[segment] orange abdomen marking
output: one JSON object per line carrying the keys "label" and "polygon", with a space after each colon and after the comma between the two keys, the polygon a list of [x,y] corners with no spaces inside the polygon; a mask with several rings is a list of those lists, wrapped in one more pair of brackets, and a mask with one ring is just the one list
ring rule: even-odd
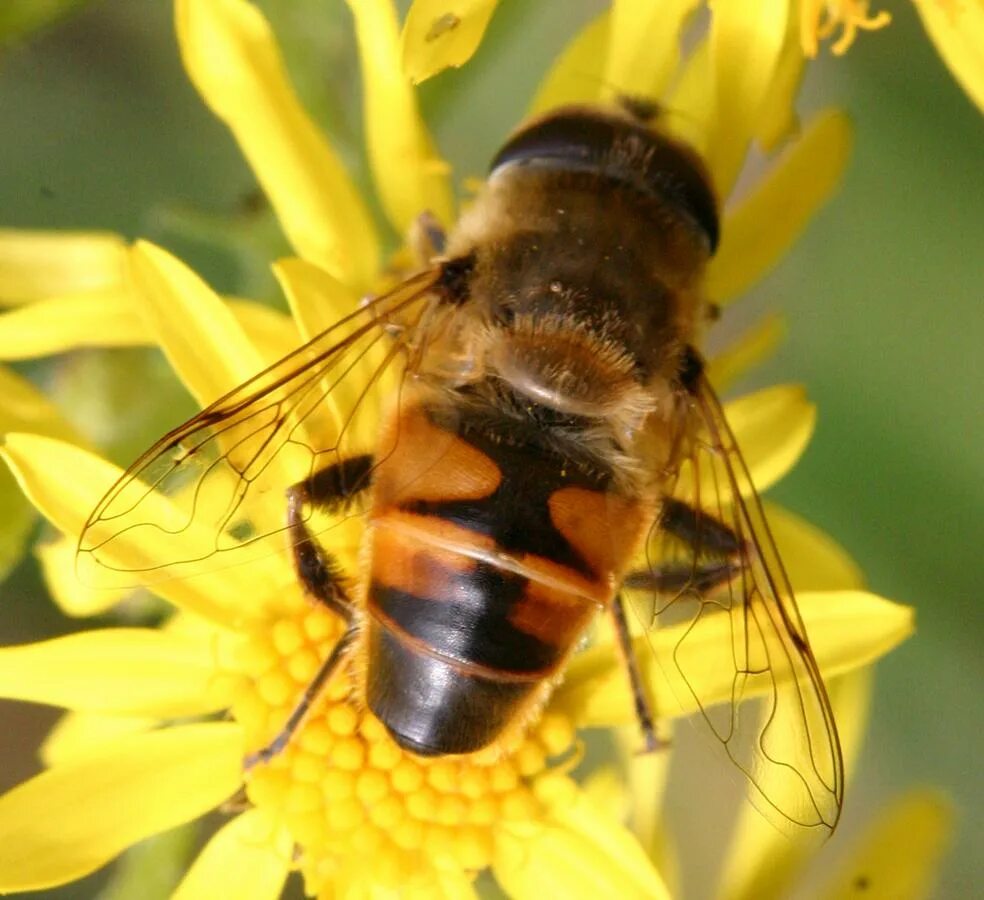
{"label": "orange abdomen marking", "polygon": [[400,742],[419,753],[461,753],[488,744],[534,696],[538,687],[562,665],[596,612],[610,602],[626,565],[648,523],[644,504],[614,495],[603,475],[581,471],[542,447],[505,443],[481,431],[457,433],[436,423],[420,408],[405,413],[391,426],[400,429],[394,450],[379,462],[374,490],[371,579],[367,595],[370,653],[369,704]]}

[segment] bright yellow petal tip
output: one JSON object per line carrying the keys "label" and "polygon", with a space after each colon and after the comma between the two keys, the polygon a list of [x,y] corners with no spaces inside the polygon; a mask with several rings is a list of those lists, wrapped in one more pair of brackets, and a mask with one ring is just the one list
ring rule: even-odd
{"label": "bright yellow petal tip", "polygon": [[469,60],[479,46],[489,22],[498,4],[497,0],[415,0],[407,15],[401,37],[403,71],[414,84],[423,82],[449,67],[459,67]]}

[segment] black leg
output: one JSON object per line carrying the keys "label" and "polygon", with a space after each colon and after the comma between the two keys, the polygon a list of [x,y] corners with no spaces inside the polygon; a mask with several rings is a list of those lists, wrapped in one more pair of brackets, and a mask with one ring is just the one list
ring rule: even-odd
{"label": "black leg", "polygon": [[629,573],[623,583],[625,587],[660,594],[676,595],[687,589],[703,594],[726,583],[741,571],[743,544],[731,528],[707,513],[672,498],[665,501],[658,525],[659,529],[681,541],[690,551],[690,558],[681,562],[669,562],[660,568]]}
{"label": "black leg", "polygon": [[625,614],[622,595],[618,594],[614,599],[611,608],[618,647],[628,674],[637,718],[644,737],[644,746],[642,752],[654,752],[666,744],[656,736],[655,720],[639,669],[637,659],[633,649]]}
{"label": "black leg", "polygon": [[324,686],[342,663],[357,633],[357,621],[352,604],[345,590],[341,572],[331,557],[310,533],[305,518],[305,509],[312,507],[330,511],[339,511],[369,487],[373,458],[369,454],[350,458],[320,470],[309,478],[289,488],[287,520],[296,572],[307,593],[315,600],[324,604],[341,616],[348,627],[305,690],[282,728],[269,744],[246,757],[244,764],[246,769],[269,761],[283,750],[299,727]]}
{"label": "black leg", "polygon": [[362,455],[347,459],[318,471],[309,478],[290,487],[287,492],[288,502],[287,521],[296,572],[307,593],[315,600],[324,604],[340,615],[347,622],[351,623],[351,605],[344,588],[342,574],[330,555],[311,534],[305,518],[307,510],[314,508],[330,512],[338,512],[369,487],[373,459],[371,455]]}

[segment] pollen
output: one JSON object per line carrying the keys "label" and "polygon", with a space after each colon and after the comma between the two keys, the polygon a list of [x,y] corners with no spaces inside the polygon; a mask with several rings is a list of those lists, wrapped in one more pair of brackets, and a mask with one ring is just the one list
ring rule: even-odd
{"label": "pollen", "polygon": [[[524,733],[470,755],[422,758],[401,749],[361,700],[358,685],[363,662],[356,659],[350,669],[342,669],[323,689],[287,746],[267,763],[254,766],[245,775],[248,802],[267,811],[289,831],[297,846],[297,863],[310,894],[321,895],[352,860],[371,854],[375,873],[396,888],[418,883],[426,895],[429,877],[436,880],[450,866],[476,873],[491,864],[495,855],[497,829],[502,821],[541,819],[547,807],[538,799],[534,782],[569,755],[576,737],[572,723],[563,715],[548,711]],[[330,611],[315,609],[299,601],[293,608],[288,602],[273,621],[260,622],[230,659],[237,687],[231,713],[244,726],[249,751],[266,745],[277,735],[313,676],[343,631]]]}
{"label": "pollen", "polygon": [[829,39],[839,30],[839,34],[831,47],[831,52],[837,55],[843,55],[853,43],[859,30],[873,31],[887,26],[891,21],[891,15],[883,10],[873,14],[869,11],[869,3],[865,0],[804,0],[800,9],[800,39],[804,55],[810,58],[816,57],[820,42]]}

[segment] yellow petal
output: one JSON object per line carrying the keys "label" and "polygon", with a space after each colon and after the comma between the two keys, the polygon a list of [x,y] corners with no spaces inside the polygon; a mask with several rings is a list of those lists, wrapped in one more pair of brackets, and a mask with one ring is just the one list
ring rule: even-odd
{"label": "yellow petal", "polygon": [[[789,895],[798,873],[816,850],[816,836],[784,834],[754,807],[747,804],[741,809],[722,874],[717,897],[721,900],[781,900]],[[873,682],[871,667],[865,667],[828,680],[826,685],[841,741],[846,777],[850,779],[862,745],[868,719]],[[782,798],[774,794],[769,799],[781,806]],[[771,748],[769,752],[790,752]]]}
{"label": "yellow petal", "polygon": [[448,164],[437,155],[420,115],[415,92],[400,64],[398,25],[393,0],[346,0],[354,17],[362,71],[364,117],[367,147],[376,190],[387,217],[400,236],[407,235],[411,225],[423,211],[430,211],[446,226],[451,224],[454,214]]}
{"label": "yellow petal", "polygon": [[510,896],[519,900],[540,900],[544,897],[586,898],[609,897],[644,900],[670,897],[659,875],[634,837],[621,824],[602,815],[574,783],[560,776],[539,779],[538,794],[549,806],[549,814],[544,825],[504,825],[497,841],[493,870],[497,881]]}
{"label": "yellow petal", "polygon": [[235,723],[209,723],[174,727],[152,733],[124,737],[98,754],[51,769],[0,797],[0,891],[34,890],[66,883],[96,870],[134,842],[198,817],[228,798],[241,784],[242,734]]}
{"label": "yellow petal", "polygon": [[[41,514],[66,535],[77,536],[91,512],[106,491],[123,474],[120,469],[72,444],[30,434],[10,434],[0,452],[24,492]],[[248,574],[231,569],[184,580],[174,579],[155,585],[155,592],[174,603],[196,612],[219,625],[234,626],[248,614],[240,600],[239,587],[250,596],[261,598],[282,588],[282,582],[274,580],[278,574],[275,559],[266,566],[260,561],[248,567]],[[113,542],[114,562],[126,572],[153,567],[158,561],[153,543],[144,544],[134,535]],[[151,493],[149,514],[156,514],[155,521],[169,521],[166,500]],[[204,539],[190,525],[179,535],[169,536],[169,549],[176,541],[187,540],[200,547]],[[152,504],[161,504],[160,511]]]}
{"label": "yellow petal", "polygon": [[[779,385],[746,395],[725,405],[725,413],[757,489],[762,492],[782,478],[796,463],[810,440],[816,422],[816,407],[808,399],[804,389],[794,385]],[[714,496],[706,491],[701,496]]]}
{"label": "yellow petal", "polygon": [[927,32],[950,71],[979,109],[984,110],[984,6],[977,0],[944,3],[939,0],[923,0],[915,4]]}
{"label": "yellow petal", "polygon": [[798,17],[790,14],[787,23],[786,34],[770,85],[763,100],[755,136],[759,145],[769,153],[796,130],[798,122],[795,106],[806,62],[802,49]]}
{"label": "yellow petal", "polygon": [[261,303],[242,299],[228,301],[228,306],[240,328],[261,359],[264,366],[270,365],[280,360],[299,346],[301,341],[297,327],[290,317],[278,310]]}
{"label": "yellow petal", "polygon": [[378,263],[378,247],[370,216],[336,153],[302,108],[291,87],[271,29],[257,8],[243,0],[177,0],[175,7],[176,25],[183,62],[192,81],[212,111],[229,126],[276,212],[283,228],[298,254],[326,268],[343,281],[365,290],[371,283]]}
{"label": "yellow petal", "polygon": [[839,183],[850,155],[852,136],[850,122],[842,112],[831,110],[817,116],[800,138],[736,208],[725,216],[721,245],[708,269],[705,287],[709,297],[719,304],[724,304],[738,296],[770,270],[796,240],[820,207],[829,199]]}
{"label": "yellow petal", "polygon": [[[14,360],[35,358],[87,347],[125,347],[152,345],[156,338],[140,314],[130,285],[120,285],[106,290],[50,297],[0,315],[0,359]],[[229,302],[229,307],[242,329],[261,352],[264,360],[276,361],[298,345],[297,334],[284,315],[266,306],[251,301],[235,300]]]}
{"label": "yellow petal", "polygon": [[154,334],[170,364],[200,405],[205,406],[264,369],[264,361],[240,328],[228,306],[191,270],[164,250],[142,240],[132,247],[131,260],[135,299],[149,330]]}
{"label": "yellow petal", "polygon": [[788,575],[793,586],[797,591],[847,590],[863,588],[864,578],[860,569],[846,551],[824,532],[792,513],[774,504],[765,503],[766,514],[770,529],[775,539]]}
{"label": "yellow petal", "polygon": [[576,103],[590,103],[599,100],[604,84],[604,71],[609,43],[610,13],[605,10],[583,27],[558,56],[537,89],[528,111],[529,116],[538,115],[558,106]]}
{"label": "yellow petal", "polygon": [[937,791],[923,789],[911,791],[890,805],[869,827],[848,858],[837,866],[838,871],[825,890],[818,893],[818,897],[833,900],[852,897],[859,897],[898,900],[921,900],[935,896],[933,886],[940,863],[951,842],[954,815],[951,803]]}
{"label": "yellow petal", "polygon": [[162,718],[192,716],[214,711],[228,704],[229,700],[216,690],[215,667],[211,649],[207,644],[152,629],[126,628],[108,628],[81,632],[37,643],[0,648],[0,695],[10,699],[31,701],[78,710],[115,715],[136,715]]}
{"label": "yellow petal", "polygon": [[449,67],[459,67],[469,60],[478,47],[499,0],[414,0],[405,20],[401,38],[403,71],[413,83],[420,83]]}
{"label": "yellow petal", "polygon": [[63,418],[55,405],[29,381],[8,368],[0,366],[0,434],[13,431],[29,431],[67,440],[78,440],[78,436],[73,427]]}
{"label": "yellow petal", "polygon": [[614,0],[612,7],[605,85],[616,93],[635,97],[656,98],[662,95],[679,62],[679,46],[684,23],[698,4],[698,0]]}
{"label": "yellow petal", "polygon": [[743,165],[750,138],[757,130],[785,39],[789,9],[788,0],[759,0],[755,2],[736,3],[729,0],[716,0],[713,5],[710,39],[711,66],[714,102],[703,150],[720,197],[728,196]]}
{"label": "yellow petal", "polygon": [[125,274],[124,241],[115,234],[92,232],[55,232],[0,229],[0,305],[26,302],[63,293],[111,290],[123,284]]}
{"label": "yellow petal", "polygon": [[225,825],[213,835],[171,896],[172,900],[214,900],[221,884],[221,895],[238,900],[275,900],[280,897],[283,886],[291,869],[291,840],[288,834],[274,830],[265,813],[254,809],[239,816]]}
{"label": "yellow petal", "polygon": [[120,738],[148,731],[158,723],[155,719],[136,716],[107,716],[99,714],[68,712],[60,718],[46,736],[39,750],[39,758],[47,769],[63,765],[100,751],[106,746],[114,745]]}
{"label": "yellow petal", "polygon": [[34,552],[41,566],[43,576],[50,595],[61,610],[67,615],[74,617],[85,617],[102,614],[131,593],[129,589],[98,589],[82,584],[75,574],[76,538],[61,535],[35,545]]}
{"label": "yellow petal", "polygon": [[29,359],[87,347],[112,347],[145,345],[151,343],[152,339],[134,307],[131,294],[125,285],[121,284],[104,290],[50,297],[0,315],[0,359],[11,360]]}
{"label": "yellow petal", "polygon": [[665,123],[670,132],[687,143],[703,156],[705,152],[710,129],[709,123],[713,113],[715,100],[709,38],[706,36],[700,39],[685,59],[673,86],[664,101]]}
{"label": "yellow petal", "polygon": [[[913,610],[861,591],[803,592],[796,596],[812,649],[826,680],[867,665],[905,640],[913,631]],[[730,700],[733,691],[732,640],[729,616],[704,617],[699,636],[686,635],[694,658],[687,671],[688,686],[673,663],[673,652],[687,633],[689,623],[661,628],[635,641],[636,653],[660,714],[671,717],[696,712],[694,694],[709,704]],[[554,700],[584,726],[610,727],[635,723],[634,710],[620,659],[610,643],[600,643],[575,657]],[[764,689],[764,681],[757,681],[755,690]],[[754,690],[747,690],[742,696],[753,698]]]}
{"label": "yellow petal", "polygon": [[755,325],[722,351],[716,354],[708,361],[707,372],[709,379],[720,395],[731,383],[763,362],[770,356],[785,335],[786,327],[784,318],[779,315],[771,315],[762,319]]}
{"label": "yellow petal", "polygon": [[285,295],[303,341],[309,341],[358,308],[360,297],[358,293],[332,276],[324,270],[301,259],[281,259],[273,265],[273,271]]}

